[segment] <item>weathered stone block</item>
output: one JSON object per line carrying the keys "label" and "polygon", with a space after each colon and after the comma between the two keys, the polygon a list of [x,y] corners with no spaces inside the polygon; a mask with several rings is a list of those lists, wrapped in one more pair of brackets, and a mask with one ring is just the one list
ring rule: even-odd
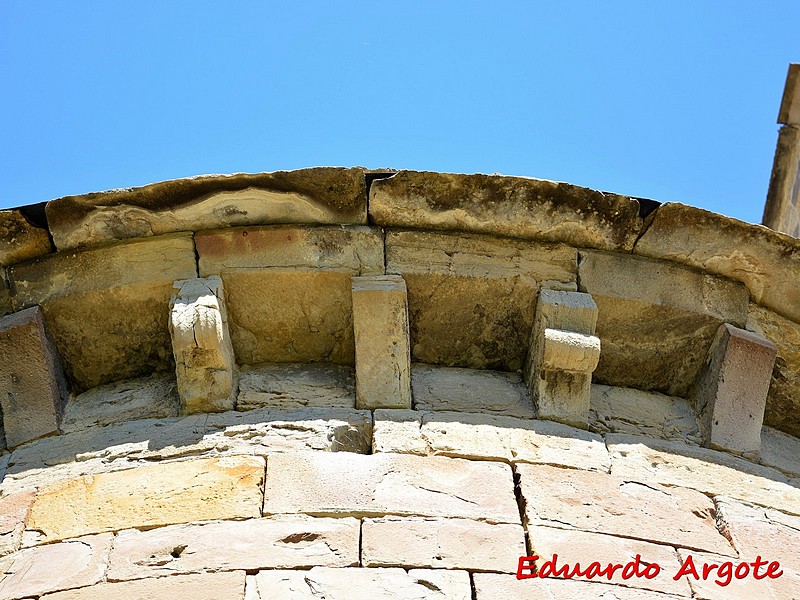
{"label": "weathered stone block", "polygon": [[[246,412],[230,412],[188,416],[180,418],[150,419],[88,429],[60,436],[46,438],[21,446],[14,451],[12,463],[0,488],[3,494],[40,487],[61,480],[127,469],[159,461],[201,456],[268,455],[277,452],[316,450],[328,452],[368,452],[372,435],[371,412],[348,409],[304,409],[295,410],[259,409]],[[0,459],[0,472],[5,468]]]}
{"label": "weathered stone block", "polygon": [[760,335],[775,344],[777,348],[777,354],[765,410],[764,424],[781,430],[800,438],[800,325],[773,312],[752,303],[750,303],[746,328]]}
{"label": "weathered stone block", "polygon": [[308,227],[287,226],[283,227],[258,227],[238,228],[198,232],[195,237],[201,277],[244,269],[280,269],[301,268],[346,269],[357,275],[378,275],[384,272],[383,234],[379,228],[361,226],[343,227]]}
{"label": "weathered stone block", "polygon": [[764,465],[775,468],[791,476],[800,477],[800,438],[794,437],[772,428],[764,426],[761,432],[761,450],[759,456],[759,462]]}
{"label": "weathered stone block", "polygon": [[686,399],[673,397],[658,393],[592,383],[590,413],[590,429],[599,433],[617,433],[640,434],[665,439],[674,439],[696,444],[700,443],[699,430],[696,419],[690,403]]}
{"label": "weathered stone block", "polygon": [[351,275],[382,274],[384,269],[383,236],[379,229],[366,227],[254,227],[205,232],[195,235],[201,276],[220,275],[224,284],[232,344],[239,363],[251,365],[264,362],[329,362],[354,365],[351,285]]}
{"label": "weathered stone block", "polygon": [[362,455],[347,453],[285,453],[270,456],[265,491],[264,514],[298,512],[318,516],[362,516],[407,515],[461,517],[500,523],[520,523],[514,491],[510,466],[486,462],[474,462],[448,458],[393,454]]}
{"label": "weathered stone block", "polygon": [[31,510],[29,528],[40,531],[45,542],[88,534],[137,527],[150,527],[198,520],[243,518],[260,516],[261,490],[264,479],[264,458],[240,456],[160,464],[59,482],[41,488]]}
{"label": "weathered stone block", "polygon": [[551,181],[493,175],[470,175],[401,171],[389,178],[374,181],[370,189],[369,212],[371,221],[379,225],[469,231],[565,243],[577,247],[592,247],[628,251],[632,248],[641,225],[638,202],[630,198]]}
{"label": "weathered stone block", "polygon": [[789,65],[785,86],[777,122],[786,125],[800,125],[800,64],[794,63]]}
{"label": "weathered stone block", "polygon": [[133,581],[114,583],[103,583],[92,586],[45,595],[40,600],[117,600],[121,598],[151,600],[174,600],[178,598],[190,598],[194,600],[244,600],[246,574],[243,570],[222,573],[204,574],[144,579]]}
{"label": "weathered stone block", "polygon": [[18,210],[0,210],[0,267],[38,257],[51,252],[52,247],[47,230],[35,226]]}
{"label": "weathered stone block", "polygon": [[100,534],[23,550],[0,561],[3,576],[0,580],[0,597],[6,599],[27,598],[47,593],[76,587],[91,586],[103,580],[107,567],[113,538],[113,534]]}
{"label": "weathered stone block", "polygon": [[290,270],[266,269],[261,270],[226,272],[222,274],[227,299],[230,334],[235,354],[240,364],[255,364],[265,362],[329,362],[348,365],[354,365],[354,347],[352,317],[351,272],[347,270]]}
{"label": "weathered stone block", "polygon": [[471,590],[469,574],[465,571],[411,569],[407,572],[398,568],[341,568],[316,567],[308,571],[289,571],[271,570],[259,572],[255,577],[258,600],[282,600],[289,597],[295,600],[314,600],[322,597],[328,600],[405,600],[412,599],[471,600]]}
{"label": "weathered stone block", "polygon": [[0,266],[0,317],[1,317],[13,311],[13,307],[8,282],[7,273],[5,267]]}
{"label": "weathered stone block", "polygon": [[702,273],[679,265],[634,256],[581,250],[579,269],[581,290],[591,294],[598,308],[597,336],[601,339],[602,351],[593,379],[597,383],[662,392],[669,395],[685,397],[696,378],[719,325],[726,322],[742,327],[746,321],[748,294],[744,286],[735,281]]}
{"label": "weathered stone block", "polygon": [[415,409],[421,411],[449,411],[471,413],[483,413],[522,418],[534,418],[534,409],[527,390],[519,374],[494,371],[441,367],[416,363],[411,366],[411,381],[413,401]]}
{"label": "weathered stone block", "polygon": [[353,324],[354,330],[356,370],[356,407],[361,408],[411,408],[410,360],[407,290],[403,277],[392,275],[356,277],[352,279]]}
{"label": "weathered stone block", "polygon": [[[637,242],[633,252],[646,256],[665,259],[741,281],[749,289],[751,297],[756,303],[800,323],[800,239],[704,210],[675,203],[661,205],[649,218],[650,225]],[[738,326],[743,326],[733,321],[728,321]]]}
{"label": "weathered stone block", "polygon": [[792,514],[800,515],[800,488],[778,471],[752,463],[724,452],[686,445],[682,443],[620,434],[607,434],[605,440],[611,454],[611,474],[625,479],[649,484],[653,482],[671,486],[681,486],[695,489],[709,495],[719,494],[765,506],[773,507]]}
{"label": "weathered stone block", "polygon": [[237,392],[237,370],[229,333],[222,282],[218,275],[209,277],[178,281],[174,284],[169,325],[176,365],[177,385],[183,413],[195,413],[219,412],[234,409]]}
{"label": "weathered stone block", "polygon": [[412,360],[429,364],[512,371],[520,369],[528,347],[536,296],[540,286],[575,290],[576,250],[560,245],[531,243],[485,236],[389,231],[386,238],[386,272],[402,275],[408,287]]}
{"label": "weathered stone block", "polygon": [[610,460],[602,438],[595,434],[551,421],[538,421],[500,416],[451,412],[426,412],[395,410],[376,410],[372,452],[391,452],[510,462],[525,462],[561,465],[572,468],[608,471]]}
{"label": "weathered stone block", "polygon": [[72,432],[91,427],[104,426],[135,420],[175,417],[179,414],[180,404],[175,376],[171,373],[165,374],[157,373],[150,376],[132,379],[96,387],[70,399],[65,408],[61,429],[65,433]]}
{"label": "weathered stone block", "polygon": [[[636,555],[640,555],[643,562],[658,564],[662,571],[661,575],[651,579],[634,577],[623,580],[622,570],[615,571],[610,581],[616,584],[680,596],[692,596],[686,577],[674,580],[672,576],[678,571],[680,565],[677,553],[672,547],[608,535],[534,525],[530,525],[527,529],[532,553],[540,557],[535,563],[541,569],[544,562],[553,558],[557,553],[559,565],[580,563],[584,569],[593,562],[598,562],[603,566],[611,563],[623,565],[634,559]],[[585,580],[585,577],[576,576],[576,580]]]}
{"label": "weathered stone block", "polygon": [[144,531],[134,529],[120,532],[115,539],[108,576],[108,581],[113,581],[213,571],[301,568],[317,566],[343,567],[359,565],[360,520],[350,518],[333,519],[298,516],[286,516],[266,519],[249,519],[245,521],[219,521],[200,524],[178,525]]}
{"label": "weathered stone block", "polygon": [[[752,568],[743,580],[732,576],[726,586],[727,578],[716,569],[710,570],[709,578],[703,579],[703,564],[714,564],[720,566],[729,561],[729,557],[721,556],[711,553],[702,553],[677,549],[682,561],[688,561],[690,557],[698,572],[699,578],[687,577],[692,590],[693,598],[707,600],[754,599],[775,600],[794,599],[800,586],[800,574],[784,569],[782,575],[775,579],[764,577],[768,567],[762,564],[758,571],[760,579],[755,579]],[[758,557],[754,556],[741,556],[739,560],[731,561],[734,569],[743,562],[753,562]],[[760,557],[770,563],[775,555]],[[785,552],[779,556],[786,556]]]}
{"label": "weathered stone block", "polygon": [[280,223],[366,223],[366,188],[363,169],[351,169],[322,167],[283,172],[249,174],[211,175],[161,182],[141,187],[59,198],[47,204],[47,217],[57,247],[61,250],[123,239],[156,235],[179,231],[195,231],[220,227]]}
{"label": "weathered stone block", "polygon": [[196,277],[194,246],[190,233],[163,236],[70,253],[57,253],[28,264],[12,266],[9,271],[15,290],[15,309],[40,304],[69,379],[78,393],[105,383],[173,369],[172,352],[168,329],[169,303],[173,281]]}
{"label": "weathered stone block", "polygon": [[719,329],[710,349],[706,362],[690,392],[690,397],[699,416],[699,422],[705,445],[753,457],[757,456],[760,449],[763,416],[777,351],[773,344],[759,335],[723,323]]}
{"label": "weathered stone block", "polygon": [[539,417],[562,422],[584,428],[588,427],[591,377],[600,355],[600,340],[593,335],[597,317],[597,309],[591,296],[583,293],[551,290],[542,290],[539,295],[531,335],[530,348],[526,362],[525,377]]}
{"label": "weathered stone block", "polygon": [[800,530],[800,517],[784,514],[776,510],[757,507],[717,495],[714,500],[718,510],[718,518],[721,528],[730,539],[742,559],[752,560],[759,555],[769,560],[779,560],[783,567],[800,575],[800,553],[797,552],[798,534]]}
{"label": "weathered stone block", "polygon": [[518,475],[521,494],[525,504],[526,524],[576,529],[663,544],[716,552],[735,557],[736,552],[716,528],[714,503],[702,493],[681,487],[666,487],[651,483],[630,482],[608,474],[582,470],[557,468],[547,465],[516,464],[515,468]]}
{"label": "weathered stone block", "polygon": [[475,573],[473,577],[475,593],[475,600],[493,600],[500,598],[507,600],[530,600],[535,597],[550,600],[570,600],[595,598],[599,600],[679,600],[685,596],[670,595],[645,590],[601,583],[596,580],[591,582],[548,578],[520,579],[515,576],[489,573]]}
{"label": "weathered stone block", "polygon": [[361,562],[363,567],[389,567],[393,566],[431,568],[458,569],[512,573],[516,572],[518,558],[526,553],[524,529],[518,524],[493,524],[463,519],[435,519],[416,517],[387,517],[375,519],[364,519],[362,527]]}
{"label": "weathered stone block", "polygon": [[355,380],[354,369],[346,366],[321,363],[296,363],[290,364],[267,363],[253,366],[243,366],[240,373],[237,410],[244,411],[256,408],[355,408]]}
{"label": "weathered stone block", "polygon": [[0,354],[3,358],[3,364],[0,368],[0,406],[2,406],[3,424],[7,446],[12,447],[39,437],[58,432],[60,422],[68,395],[67,387],[58,353],[52,344],[40,307],[32,307],[0,318]]}
{"label": "weathered stone block", "polygon": [[[12,553],[19,549],[32,504],[36,494],[32,491],[9,494],[0,498],[0,556]],[[3,587],[0,583],[0,591]]]}

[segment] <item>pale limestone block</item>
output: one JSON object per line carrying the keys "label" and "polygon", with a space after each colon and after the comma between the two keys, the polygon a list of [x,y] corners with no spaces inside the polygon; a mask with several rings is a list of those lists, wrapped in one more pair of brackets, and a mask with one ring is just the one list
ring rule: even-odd
{"label": "pale limestone block", "polygon": [[769,560],[779,560],[784,568],[800,574],[800,555],[798,541],[800,534],[800,516],[794,516],[782,513],[774,509],[758,507],[717,495],[714,499],[718,512],[718,519],[722,530],[728,536],[742,559],[753,560],[758,555]]}
{"label": "pale limestone block", "polygon": [[264,514],[302,513],[318,516],[380,516],[384,515],[462,517],[498,523],[519,523],[519,514],[513,490],[512,472],[509,466],[497,463],[469,461],[449,458],[380,453],[367,456],[349,453],[314,453],[284,453],[270,456],[265,488]]}
{"label": "pale limestone block", "polygon": [[559,244],[534,244],[524,241],[478,235],[390,230],[386,236],[386,272],[403,276],[407,284],[411,333],[411,351],[413,361],[438,365],[509,371],[513,372],[522,368],[528,345],[537,293],[540,287],[576,290],[577,250]]}
{"label": "pale limestone block", "polygon": [[307,450],[358,452],[365,453],[369,451],[372,429],[371,412],[348,409],[258,409],[243,413],[235,411],[177,418],[151,419],[88,429],[56,437],[45,438],[19,447],[13,454],[13,461],[0,488],[3,494],[32,489],[66,479],[128,469],[159,461],[201,456],[259,455],[264,456],[276,452]]}
{"label": "pale limestone block", "polygon": [[423,413],[414,410],[400,409],[376,409],[373,414],[374,418],[372,445],[372,454],[383,452],[407,454],[427,455],[432,453],[431,449],[421,430]]}
{"label": "pale limestone block", "polygon": [[800,515],[800,487],[780,472],[719,451],[668,441],[645,437],[620,434],[606,434],[606,443],[611,454],[611,474],[632,481],[647,483],[657,482],[664,485],[689,487],[710,495],[723,495],[760,505],[772,507],[791,514]]}
{"label": "pale limestone block", "polygon": [[242,366],[239,377],[239,391],[237,401],[237,410],[244,411],[259,408],[280,408],[289,409],[306,407],[313,408],[355,408],[355,380],[354,369],[348,366],[325,363],[266,363],[252,366]]}
{"label": "pale limestone block", "polygon": [[[622,570],[615,571],[610,582],[622,586],[636,588],[680,596],[691,596],[689,584],[685,577],[675,581],[673,577],[680,567],[678,555],[675,549],[668,546],[596,533],[562,529],[536,525],[531,525],[527,527],[531,552],[540,558],[535,562],[540,570],[545,561],[551,560],[554,554],[558,554],[557,565],[580,563],[584,569],[593,562],[599,562],[603,566],[611,563],[624,565],[640,554],[642,562],[659,564],[661,570],[660,574],[652,579],[634,577],[627,579],[622,579]],[[586,577],[576,576],[575,580],[586,580]],[[604,576],[603,582],[608,581]]]}
{"label": "pale limestone block", "polygon": [[39,437],[58,433],[63,411],[68,395],[66,382],[58,353],[51,341],[41,308],[34,307],[0,318],[0,355],[3,359],[0,369],[0,395],[6,444],[10,448]]}
{"label": "pale limestone block", "polygon": [[683,398],[673,397],[658,393],[592,383],[591,392],[590,417],[590,429],[599,433],[618,433],[639,434],[666,439],[673,439],[698,444],[700,443],[699,430],[694,413],[689,402]]}
{"label": "pale limestone block", "polygon": [[182,411],[187,414],[217,412],[234,409],[237,390],[237,368],[229,333],[222,282],[218,275],[210,277],[176,281],[173,289],[169,327],[175,359],[178,390],[181,401]]}
{"label": "pale limestone block", "polygon": [[492,524],[464,519],[452,519],[412,517],[387,517],[374,519],[364,519],[362,527],[361,564],[365,567],[405,567],[459,569],[508,573],[516,573],[518,558],[526,554],[525,533],[520,524]]}
{"label": "pale limestone block", "polygon": [[8,265],[40,256],[51,252],[52,246],[47,230],[33,225],[20,210],[0,210],[0,266]]}
{"label": "pale limestone block", "polygon": [[321,598],[328,600],[471,600],[470,574],[465,571],[414,569],[408,571],[398,568],[340,568],[316,567],[308,571],[275,570],[261,571],[255,577],[260,600],[315,600]]}
{"label": "pale limestone block", "polygon": [[[691,575],[687,576],[694,598],[701,600],[728,600],[732,599],[787,600],[797,598],[797,591],[800,587],[800,574],[784,568],[781,576],[775,579],[769,577],[756,580],[753,575],[753,570],[750,566],[748,577],[741,579],[732,576],[727,585],[719,585],[726,582],[727,578],[719,575],[718,569],[710,570],[708,578],[703,580],[703,566],[714,564],[720,566],[730,561],[734,570],[740,563],[756,561],[756,555],[741,556],[738,560],[710,553],[689,551],[679,548],[678,552],[682,561],[691,561],[698,573],[698,579]],[[762,556],[762,560],[779,560],[783,566],[782,558],[786,556],[785,549],[780,555]],[[759,569],[759,576],[763,576],[768,568],[763,564]]]}
{"label": "pale limestone block", "polygon": [[196,460],[160,464],[54,483],[40,489],[32,507],[28,527],[42,533],[42,541],[53,541],[81,535],[138,527],[149,527],[207,519],[260,517],[261,489],[264,479],[264,458],[240,456]]}
{"label": "pale limestone block", "polygon": [[191,233],[180,233],[65,253],[55,253],[29,263],[15,265],[8,270],[15,289],[14,303],[16,310],[37,304],[41,305],[51,334],[75,392],[80,393],[102,384],[149,374],[155,371],[167,372],[173,370],[171,344],[168,329],[170,295],[174,280],[196,277],[196,264],[193,239]]}
{"label": "pale limestone block", "polygon": [[774,343],[777,348],[777,356],[772,376],[764,418],[765,425],[779,429],[800,438],[800,324],[750,302],[746,328]]}
{"label": "pale limestone block", "polygon": [[607,474],[582,470],[557,468],[546,465],[517,464],[515,469],[519,477],[521,494],[525,504],[526,524],[570,528],[669,545],[678,546],[736,556],[736,552],[725,537],[716,529],[714,502],[703,494],[692,489],[631,482]]}
{"label": "pale limestone block", "polygon": [[70,399],[65,408],[61,430],[66,433],[97,426],[105,426],[133,420],[174,417],[179,414],[180,404],[175,375],[168,373],[157,373],[150,376],[132,379],[96,387]]}
{"label": "pale limestone block", "polygon": [[34,491],[25,491],[11,494],[0,497],[0,556],[9,554],[19,549],[35,495]]}
{"label": "pale limestone block", "polygon": [[746,318],[749,297],[745,286],[736,281],[701,272],[675,263],[625,254],[581,251],[579,264],[580,290],[591,294],[598,307],[598,320],[596,332],[603,346],[599,364],[593,376],[594,382],[623,387],[629,387],[684,397],[697,376],[719,325],[726,322],[742,327]]}
{"label": "pale limestone block", "polygon": [[584,599],[605,600],[680,600],[685,597],[602,583],[596,579],[591,582],[546,578],[517,579],[517,576],[489,573],[474,573],[473,578],[475,593],[475,600],[495,600],[499,598],[506,600],[531,600],[538,597],[544,600],[569,600]]}
{"label": "pale limestone block", "polygon": [[522,418],[535,418],[533,407],[526,387],[519,374],[496,371],[443,367],[412,362],[411,371],[411,383],[414,408],[419,411],[450,411],[472,413],[483,413]]}
{"label": "pale limestone block", "polygon": [[317,566],[343,567],[359,565],[360,521],[352,518],[332,519],[293,515],[262,519],[250,519],[243,521],[218,521],[198,524],[176,525],[144,531],[136,529],[121,531],[115,539],[108,575],[108,581],[114,581],[214,571],[302,568]]}
{"label": "pale limestone block", "polygon": [[134,581],[111,583],[102,583],[89,587],[43,595],[40,600],[118,600],[123,599],[166,600],[186,599],[197,600],[244,600],[246,574],[243,570],[230,572],[143,579]]}
{"label": "pale limestone block", "polygon": [[551,421],[532,420],[490,415],[451,412],[376,411],[372,451],[438,455],[471,459],[552,464],[573,468],[608,472],[610,465],[610,459],[603,440],[599,435]]}
{"label": "pale limestone block", "polygon": [[759,456],[759,463],[777,469],[791,476],[800,477],[800,439],[769,427],[764,426],[761,433],[761,450]]}
{"label": "pale limestone block", "polygon": [[597,318],[597,307],[589,294],[551,290],[542,290],[539,295],[531,336],[530,347],[525,372],[525,378],[538,412],[538,417],[584,428],[588,427],[590,400],[591,373],[596,368],[600,353],[600,341],[594,334]]}
{"label": "pale limestone block", "polygon": [[160,182],[140,187],[63,197],[49,202],[46,209],[49,226],[59,251],[67,249],[122,239],[148,236],[177,231],[196,231],[224,227],[278,223],[366,223],[366,186],[363,168],[343,168],[317,167],[306,169],[251,174],[209,175]]}
{"label": "pale limestone block", "polygon": [[705,445],[751,457],[757,457],[760,449],[763,417],[777,350],[774,344],[756,334],[724,323],[719,329],[710,349],[704,366],[690,392],[690,397],[699,416],[699,422]]}
{"label": "pale limestone block", "polygon": [[22,550],[1,560],[0,597],[7,599],[25,598],[65,589],[93,585],[102,581],[108,566],[113,534],[107,533],[98,535],[87,536],[62,542]]}
{"label": "pale limestone block", "polygon": [[410,361],[407,289],[403,277],[391,275],[356,277],[352,278],[353,321],[355,345],[356,385],[356,407],[361,408],[411,408]]}
{"label": "pale limestone block", "polygon": [[592,247],[630,252],[641,226],[638,202],[631,198],[557,182],[528,178],[475,174],[459,174],[401,171],[391,177],[373,181],[370,190],[368,209],[371,222],[382,226],[478,232],[551,242],[564,242],[574,247]]}

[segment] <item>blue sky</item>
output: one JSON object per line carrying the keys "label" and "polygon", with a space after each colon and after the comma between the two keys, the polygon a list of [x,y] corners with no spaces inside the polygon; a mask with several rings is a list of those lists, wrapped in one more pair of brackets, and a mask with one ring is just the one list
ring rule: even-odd
{"label": "blue sky", "polygon": [[692,204],[752,222],[760,222],[777,136],[776,118],[788,63],[800,60],[800,2],[409,2],[399,3],[361,2],[44,1],[2,0],[0,10],[0,207],[18,206],[62,196],[206,173],[252,172],[332,165],[511,174],[559,180],[624,194]]}

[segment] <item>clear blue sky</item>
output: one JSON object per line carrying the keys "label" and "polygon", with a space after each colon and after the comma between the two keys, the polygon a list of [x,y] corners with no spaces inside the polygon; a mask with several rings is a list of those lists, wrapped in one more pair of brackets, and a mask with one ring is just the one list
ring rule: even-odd
{"label": "clear blue sky", "polygon": [[800,60],[800,1],[745,2],[469,2],[215,2],[164,0],[43,1],[1,0],[0,13],[0,207],[17,206],[69,195],[205,173],[254,172],[322,165],[356,165],[459,172],[494,172],[566,181],[608,191],[696,205],[753,222],[760,222],[777,136],[776,118],[788,63]]}

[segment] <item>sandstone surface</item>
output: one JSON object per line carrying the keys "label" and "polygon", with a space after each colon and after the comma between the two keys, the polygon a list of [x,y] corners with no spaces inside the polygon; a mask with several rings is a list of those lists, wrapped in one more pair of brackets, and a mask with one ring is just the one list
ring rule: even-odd
{"label": "sandstone surface", "polygon": [[631,198],[552,181],[492,175],[469,175],[406,171],[400,171],[391,177],[374,181],[370,189],[369,214],[377,225],[470,231],[503,235],[554,242],[564,242],[577,247],[590,247],[628,251],[632,248],[641,225],[638,202]]}
{"label": "sandstone surface", "polygon": [[439,519],[416,517],[387,517],[374,519],[365,519],[362,526],[361,561],[363,567],[389,567],[393,566],[447,569],[461,569],[476,571],[516,572],[518,558],[526,553],[524,529],[519,524],[492,524],[464,519]]}
{"label": "sandstone surface", "polygon": [[264,477],[264,459],[260,457],[227,457],[160,464],[54,483],[40,489],[31,509],[29,528],[41,532],[44,540],[53,541],[87,534],[137,527],[147,527],[198,520],[221,518],[243,518],[260,516],[261,493]]}
{"label": "sandstone surface", "polygon": [[474,413],[483,413],[532,419],[535,415],[530,397],[524,384],[518,374],[497,371],[442,367],[417,363],[411,365],[411,380],[414,408],[419,411],[444,411]]}
{"label": "sandstone surface", "polygon": [[0,581],[0,597],[5,599],[28,598],[54,591],[97,584],[102,580],[108,565],[108,557],[111,549],[113,537],[110,533],[83,537],[63,542],[26,549],[0,560],[0,567],[2,574]]}
{"label": "sandstone surface", "polygon": [[270,456],[265,488],[264,515],[297,512],[318,516],[362,516],[409,515],[471,518],[496,523],[520,523],[514,491],[510,466],[486,462],[473,462],[450,458],[392,454],[363,455],[347,453],[285,453]]}
{"label": "sandstone surface", "polygon": [[38,257],[51,252],[52,246],[47,230],[35,226],[18,210],[0,210],[0,267]]}
{"label": "sandstone surface", "polygon": [[593,384],[591,392],[590,429],[599,433],[618,433],[641,434],[658,438],[678,440],[696,444],[700,442],[698,425],[692,409],[687,400],[654,392],[646,392],[635,389]]}
{"label": "sandstone surface", "polygon": [[122,531],[116,537],[110,559],[108,581],[114,581],[213,571],[301,568],[317,566],[343,567],[359,565],[359,537],[360,521],[352,518],[334,519],[287,516],[267,519],[252,519],[245,521],[222,521],[185,525],[176,525],[144,531],[134,529]]}
{"label": "sandstone surface", "polygon": [[373,569],[355,568],[335,569],[323,567],[316,567],[308,571],[261,571],[255,577],[257,593],[256,600],[282,600],[289,597],[295,600],[315,600],[321,598],[328,600],[470,600],[471,592],[469,574],[465,571],[411,569],[407,572],[398,568],[377,568]]}
{"label": "sandstone surface", "polygon": [[666,487],[651,483],[630,482],[607,474],[570,469],[557,468],[545,465],[517,464],[515,469],[520,479],[520,490],[525,503],[526,523],[530,525],[546,525],[564,528],[571,528],[652,542],[708,551],[735,556],[735,551],[716,528],[714,503],[702,493],[681,487]]}
{"label": "sandstone surface", "polygon": [[180,404],[174,373],[157,373],[149,376],[122,381],[96,387],[70,399],[66,405],[62,422],[62,432],[67,433],[91,427],[124,423],[128,421],[174,417],[179,413]]}
{"label": "sandstone surface", "polygon": [[510,371],[521,369],[527,351],[537,293],[541,286],[575,290],[576,251],[563,245],[541,244],[477,235],[463,235],[389,230],[386,239],[386,273],[402,275],[408,288],[412,360],[430,364]]}
{"label": "sandstone surface", "polygon": [[372,451],[438,455],[472,459],[551,464],[580,469],[587,469],[607,472],[611,463],[602,439],[599,435],[554,422],[488,415],[451,412],[427,412],[396,410],[376,410]]}
{"label": "sandstone surface", "polygon": [[353,368],[346,366],[322,363],[296,363],[292,364],[270,363],[242,367],[240,372],[237,410],[250,410],[256,408],[299,408],[303,407],[334,408],[355,408],[355,381]]}
{"label": "sandstone surface", "polygon": [[9,270],[15,289],[15,310],[41,304],[49,330],[62,360],[70,382],[78,393],[105,383],[173,369],[173,361],[168,329],[169,301],[174,280],[196,277],[194,246],[191,234],[173,234],[68,253],[57,253],[23,265],[16,265]]}
{"label": "sandstone surface", "polygon": [[44,595],[40,600],[118,600],[122,598],[149,600],[174,600],[180,598],[190,598],[194,600],[243,600],[245,589],[245,571],[234,571],[224,573],[204,574],[157,578],[115,583],[103,583],[89,587]]}
{"label": "sandstone surface", "polygon": [[636,244],[633,252],[646,256],[668,260],[742,281],[749,289],[751,298],[757,303],[796,322],[800,321],[800,240],[764,227],[750,224],[704,210],[676,203],[668,203],[659,207],[649,220],[649,225]]}
{"label": "sandstone surface", "polygon": [[593,375],[594,383],[662,392],[669,395],[685,397],[696,378],[719,326],[726,321],[742,328],[747,318],[748,297],[746,288],[736,281],[699,272],[682,266],[635,256],[581,250],[579,268],[580,290],[591,294],[599,310],[597,333],[602,345],[599,365]]}
{"label": "sandstone surface", "polygon": [[178,231],[193,231],[223,227],[277,223],[366,223],[366,193],[363,169],[320,168],[252,174],[210,175],[161,182],[139,187],[59,198],[48,203],[46,209],[49,224],[58,249],[63,250],[115,240],[156,235]]}

